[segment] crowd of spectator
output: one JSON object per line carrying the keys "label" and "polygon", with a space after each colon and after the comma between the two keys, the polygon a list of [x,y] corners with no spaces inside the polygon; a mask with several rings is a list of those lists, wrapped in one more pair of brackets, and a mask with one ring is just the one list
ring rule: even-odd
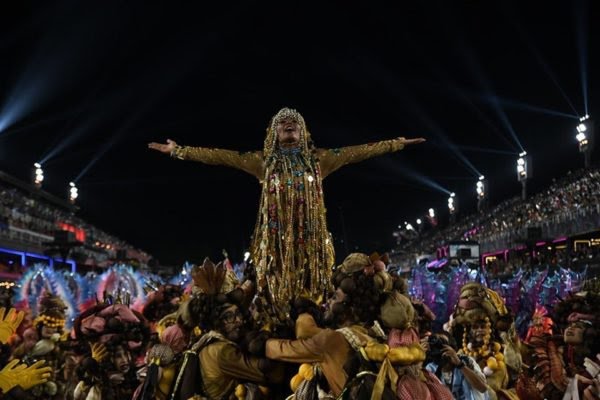
{"label": "crowd of spectator", "polygon": [[30,245],[41,247],[46,243],[53,240],[55,231],[62,229],[60,224],[66,224],[85,231],[85,240],[83,246],[77,247],[77,252],[85,256],[90,263],[101,262],[115,258],[119,250],[124,251],[146,262],[151,258],[148,254],[86,222],[67,209],[60,208],[41,198],[36,198],[22,190],[0,181],[0,238],[21,242]]}
{"label": "crowd of spectator", "polygon": [[[401,243],[402,254],[435,254],[436,250],[453,241],[475,240],[480,244],[482,252],[489,252],[506,248],[513,248],[521,241],[527,237],[527,228],[540,227],[543,239],[552,239],[575,235],[596,230],[600,227],[600,169],[581,170],[554,181],[547,189],[525,200],[517,197],[506,200],[492,208],[465,217],[461,220],[441,229],[433,229],[420,234],[413,232],[401,236],[407,240]],[[577,259],[577,254],[567,254],[565,258]],[[584,251],[588,253],[593,252],[596,247]]]}

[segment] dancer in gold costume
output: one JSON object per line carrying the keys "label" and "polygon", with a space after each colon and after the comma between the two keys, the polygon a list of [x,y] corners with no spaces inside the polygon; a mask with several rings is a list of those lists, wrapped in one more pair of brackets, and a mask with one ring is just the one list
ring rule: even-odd
{"label": "dancer in gold costume", "polygon": [[319,149],[315,148],[302,116],[295,109],[283,108],[271,119],[262,151],[244,153],[230,150],[196,147],[180,146],[168,139],[167,144],[149,143],[149,148],[160,151],[178,159],[196,161],[214,165],[224,165],[242,170],[256,177],[262,185],[261,200],[251,247],[252,258],[256,266],[257,280],[261,288],[266,288],[271,300],[278,304],[282,304],[302,294],[316,298],[326,292],[329,286],[334,258],[332,241],[326,225],[326,214],[323,197],[322,180],[342,166],[403,149],[407,145],[424,142],[422,138],[412,139],[400,138],[362,145],[331,149]]}

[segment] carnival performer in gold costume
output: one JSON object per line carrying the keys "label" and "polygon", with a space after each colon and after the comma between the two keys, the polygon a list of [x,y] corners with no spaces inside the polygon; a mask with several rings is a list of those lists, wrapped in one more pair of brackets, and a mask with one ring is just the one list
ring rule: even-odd
{"label": "carnival performer in gold costume", "polygon": [[175,158],[201,162],[213,165],[224,165],[242,170],[256,177],[262,185],[261,199],[251,249],[252,259],[256,267],[258,285],[267,290],[271,300],[280,305],[302,294],[315,298],[327,291],[334,262],[334,252],[331,238],[327,228],[322,186],[322,180],[342,166],[403,149],[405,145],[420,143],[425,139],[410,139],[400,138],[362,145],[331,149],[316,149],[302,115],[294,109],[283,108],[272,118],[268,128],[263,150],[245,153],[221,149],[181,146],[169,139],[166,144],[150,143],[148,147],[170,155]]}

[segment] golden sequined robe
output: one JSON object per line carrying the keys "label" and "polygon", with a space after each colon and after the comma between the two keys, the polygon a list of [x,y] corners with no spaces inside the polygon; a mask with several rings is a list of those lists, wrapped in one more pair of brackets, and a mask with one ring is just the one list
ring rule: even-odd
{"label": "golden sequined robe", "polygon": [[236,344],[224,338],[213,331],[208,333],[216,335],[219,339],[203,348],[199,354],[199,360],[201,368],[202,380],[206,394],[211,399],[223,399],[227,393],[233,393],[235,387],[242,382],[253,382],[259,384],[267,384],[278,383],[283,380],[283,368],[280,366],[273,368],[267,373],[263,372],[259,367],[259,359],[243,353]]}
{"label": "golden sequined robe", "polygon": [[326,222],[322,188],[322,180],[342,166],[403,149],[403,144],[398,138],[368,144],[331,149],[318,149],[309,155],[299,149],[273,151],[266,160],[262,151],[244,153],[230,150],[185,146],[176,148],[173,156],[180,159],[201,162],[212,165],[224,165],[245,171],[258,179],[262,187],[261,200],[251,247],[252,259],[256,267],[258,281],[261,286],[266,285],[273,301],[280,305],[303,293],[316,298],[328,289],[334,260],[333,246]]}
{"label": "golden sequined robe", "polygon": [[[319,364],[334,396],[340,396],[349,378],[344,368],[348,360],[354,355],[355,351],[342,333],[335,330],[318,328],[312,316],[303,313],[296,322],[296,335],[300,332],[306,333],[311,332],[311,336],[296,340],[270,339],[266,341],[265,352],[267,358],[274,360],[300,364],[304,363]],[[359,326],[353,326],[350,328],[355,334],[362,345],[374,340],[367,335],[367,330]]]}

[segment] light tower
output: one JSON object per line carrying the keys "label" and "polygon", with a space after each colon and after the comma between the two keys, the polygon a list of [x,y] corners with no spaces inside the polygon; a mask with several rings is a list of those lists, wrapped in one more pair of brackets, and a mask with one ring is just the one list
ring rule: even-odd
{"label": "light tower", "polygon": [[76,200],[78,197],[78,189],[75,184],[74,182],[70,182],[69,185],[69,202],[70,200],[71,204],[75,204]]}
{"label": "light tower", "polygon": [[576,128],[577,132],[576,139],[578,141],[579,151],[584,154],[584,159],[585,167],[589,168],[591,160],[591,153],[593,149],[594,143],[594,127],[593,122],[587,114],[584,117],[580,118],[580,122]]}
{"label": "light tower", "polygon": [[476,191],[478,200],[477,207],[479,212],[483,212],[485,210],[486,202],[488,194],[487,182],[482,174],[478,180],[476,184]]}
{"label": "light tower", "polygon": [[433,228],[437,227],[438,221],[435,210],[432,208],[431,208],[428,210],[427,219]]}
{"label": "light tower", "polygon": [[454,223],[456,219],[456,215],[458,211],[458,204],[455,193],[453,191],[448,199],[448,207],[450,218],[450,223]]}
{"label": "light tower", "polygon": [[42,167],[40,163],[35,163],[34,166],[34,184],[38,189],[41,188],[43,180],[44,180],[44,175]]}
{"label": "light tower", "polygon": [[527,183],[528,179],[532,178],[532,168],[531,157],[524,151],[519,154],[519,158],[517,160],[517,177],[518,181],[522,183],[522,200],[526,200],[527,196]]}
{"label": "light tower", "polygon": [[431,207],[428,211],[428,215],[430,219],[431,219],[435,218],[436,214],[435,215],[435,210],[432,208]]}

